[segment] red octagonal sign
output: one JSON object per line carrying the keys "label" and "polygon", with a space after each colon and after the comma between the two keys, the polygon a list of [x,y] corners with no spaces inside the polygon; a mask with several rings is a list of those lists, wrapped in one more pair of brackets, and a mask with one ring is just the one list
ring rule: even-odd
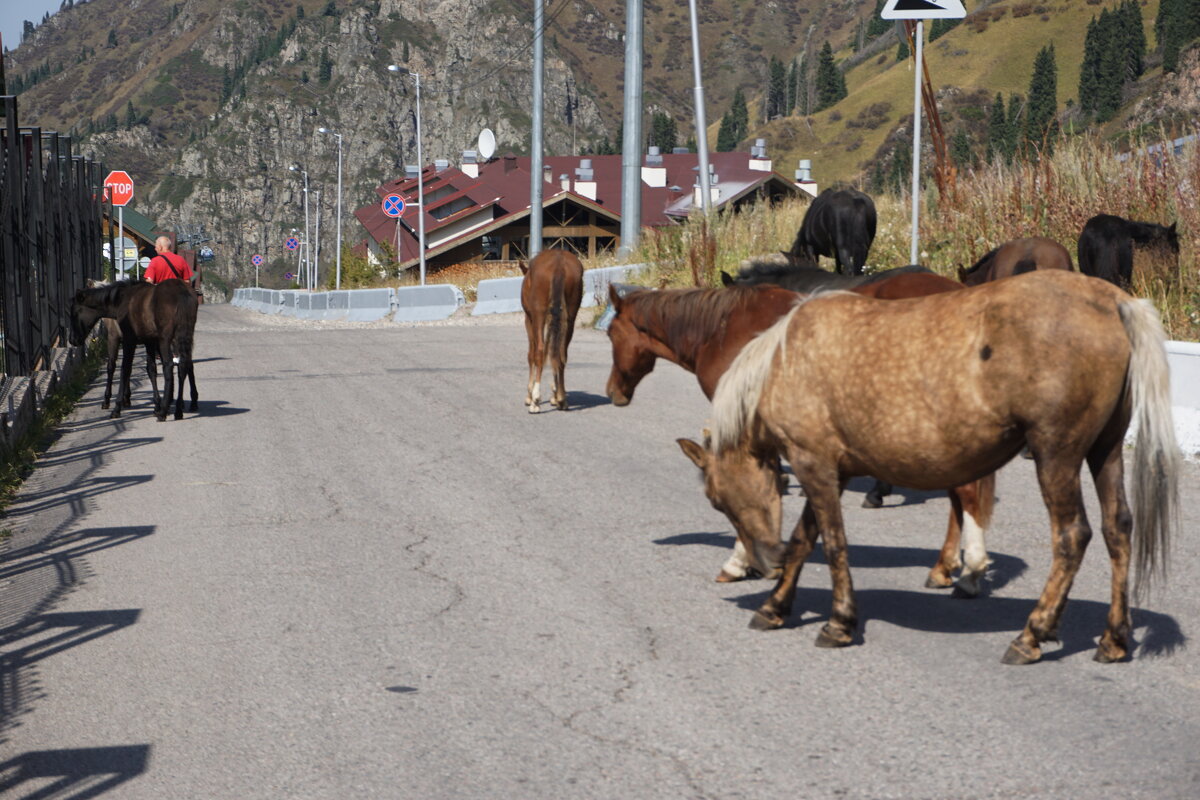
{"label": "red octagonal sign", "polygon": [[126,171],[114,170],[108,174],[104,182],[106,193],[114,206],[124,206],[132,200],[134,187],[132,179]]}

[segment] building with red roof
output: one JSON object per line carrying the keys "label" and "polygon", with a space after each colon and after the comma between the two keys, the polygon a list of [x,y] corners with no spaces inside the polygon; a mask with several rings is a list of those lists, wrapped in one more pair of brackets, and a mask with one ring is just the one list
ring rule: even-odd
{"label": "building with red roof", "polygon": [[[408,167],[405,176],[376,187],[380,202],[357,209],[354,214],[367,232],[366,249],[379,263],[396,263],[401,271],[419,263],[419,213],[424,213],[427,269],[431,271],[469,261],[523,259],[528,251],[531,186],[530,158],[509,154],[480,163],[469,150],[456,168],[441,160],[425,168],[419,179],[424,191],[424,210],[415,205],[419,183],[415,167]],[[565,248],[587,256],[615,249],[620,245],[622,155],[552,156],[543,158],[543,248]],[[761,201],[776,202],[785,197],[815,195],[814,183],[788,179],[772,169],[760,140],[752,152],[709,154],[711,203],[715,211]],[[660,154],[653,147],[641,164],[641,226],[655,228],[678,224],[700,206],[698,155],[686,152]],[[399,219],[384,214],[381,201],[394,193],[406,199],[406,205]]]}

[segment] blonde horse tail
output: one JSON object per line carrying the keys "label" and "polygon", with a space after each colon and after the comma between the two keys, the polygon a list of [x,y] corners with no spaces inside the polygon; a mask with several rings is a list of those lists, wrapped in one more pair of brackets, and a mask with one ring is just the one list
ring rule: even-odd
{"label": "blonde horse tail", "polygon": [[747,344],[746,344],[719,381],[713,397],[711,435],[717,452],[737,445],[755,417],[766,379],[770,372],[776,350],[783,348],[790,322],[794,313],[795,308]]}
{"label": "blonde horse tail", "polygon": [[1127,377],[1127,389],[1132,399],[1132,412],[1138,433],[1133,456],[1133,491],[1135,579],[1134,596],[1139,597],[1153,582],[1164,578],[1172,533],[1179,525],[1178,475],[1181,463],[1181,452],[1175,438],[1170,392],[1169,371],[1164,342],[1166,338],[1159,316],[1153,305],[1146,299],[1119,303],[1119,313],[1131,345],[1131,354]]}

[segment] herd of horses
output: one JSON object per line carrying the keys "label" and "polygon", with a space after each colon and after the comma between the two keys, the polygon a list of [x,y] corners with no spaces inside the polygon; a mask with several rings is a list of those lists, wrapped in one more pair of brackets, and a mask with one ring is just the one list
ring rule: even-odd
{"label": "herd of horses", "polygon": [[[838,647],[854,643],[858,622],[840,503],[849,479],[868,475],[877,481],[865,504],[877,505],[892,483],[922,490],[948,489],[951,505],[947,534],[926,583],[967,597],[979,594],[989,564],[985,536],[993,513],[996,471],[1025,448],[1031,456],[1051,522],[1052,564],[1045,587],[1024,628],[1002,656],[1005,664],[1027,664],[1040,660],[1042,643],[1055,640],[1067,596],[1092,534],[1083,503],[1080,475],[1085,462],[1094,480],[1112,576],[1110,612],[1094,658],[1102,663],[1126,660],[1131,648],[1129,582],[1134,570],[1134,596],[1165,574],[1169,542],[1178,522],[1179,449],[1174,438],[1164,331],[1153,304],[1129,295],[1134,247],[1151,247],[1179,257],[1176,228],[1101,215],[1089,220],[1079,238],[1079,272],[1062,244],[1040,237],[1004,242],[953,281],[917,265],[866,275],[861,272],[874,235],[875,215],[869,197],[853,190],[827,190],[813,202],[785,262],[753,263],[722,279],[723,289],[663,289],[610,286],[612,367],[605,391],[615,406],[629,405],[638,384],[662,357],[693,373],[713,409],[704,441],[676,440],[686,456],[701,470],[708,501],[727,516],[737,535],[734,552],[719,571],[718,582],[761,576],[778,578],[775,588],[751,619],[754,629],[781,628],[790,613],[801,569],[820,536],[833,582],[832,612],[817,637],[817,646]],[[555,377],[554,404],[565,411],[564,368],[584,270],[576,257],[561,251],[545,251],[529,262],[521,293],[529,340],[530,389],[525,403],[536,412],[543,361],[549,351]],[[785,460],[804,491],[805,506],[788,542],[781,540]],[[1131,460],[1132,508],[1126,497],[1122,449],[1131,420],[1139,433]],[[818,255],[834,258],[840,272],[821,270]]]}

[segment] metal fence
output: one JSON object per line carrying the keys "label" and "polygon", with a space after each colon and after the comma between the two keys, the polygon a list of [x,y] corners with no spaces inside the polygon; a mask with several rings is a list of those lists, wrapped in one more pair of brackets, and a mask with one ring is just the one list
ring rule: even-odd
{"label": "metal fence", "polygon": [[3,347],[0,351],[0,374],[29,375],[49,362],[52,348],[66,345],[71,297],[91,278],[102,277],[103,165],[73,153],[72,137],[19,124],[16,97],[2,96],[4,123],[0,133],[0,329],[3,335]]}

